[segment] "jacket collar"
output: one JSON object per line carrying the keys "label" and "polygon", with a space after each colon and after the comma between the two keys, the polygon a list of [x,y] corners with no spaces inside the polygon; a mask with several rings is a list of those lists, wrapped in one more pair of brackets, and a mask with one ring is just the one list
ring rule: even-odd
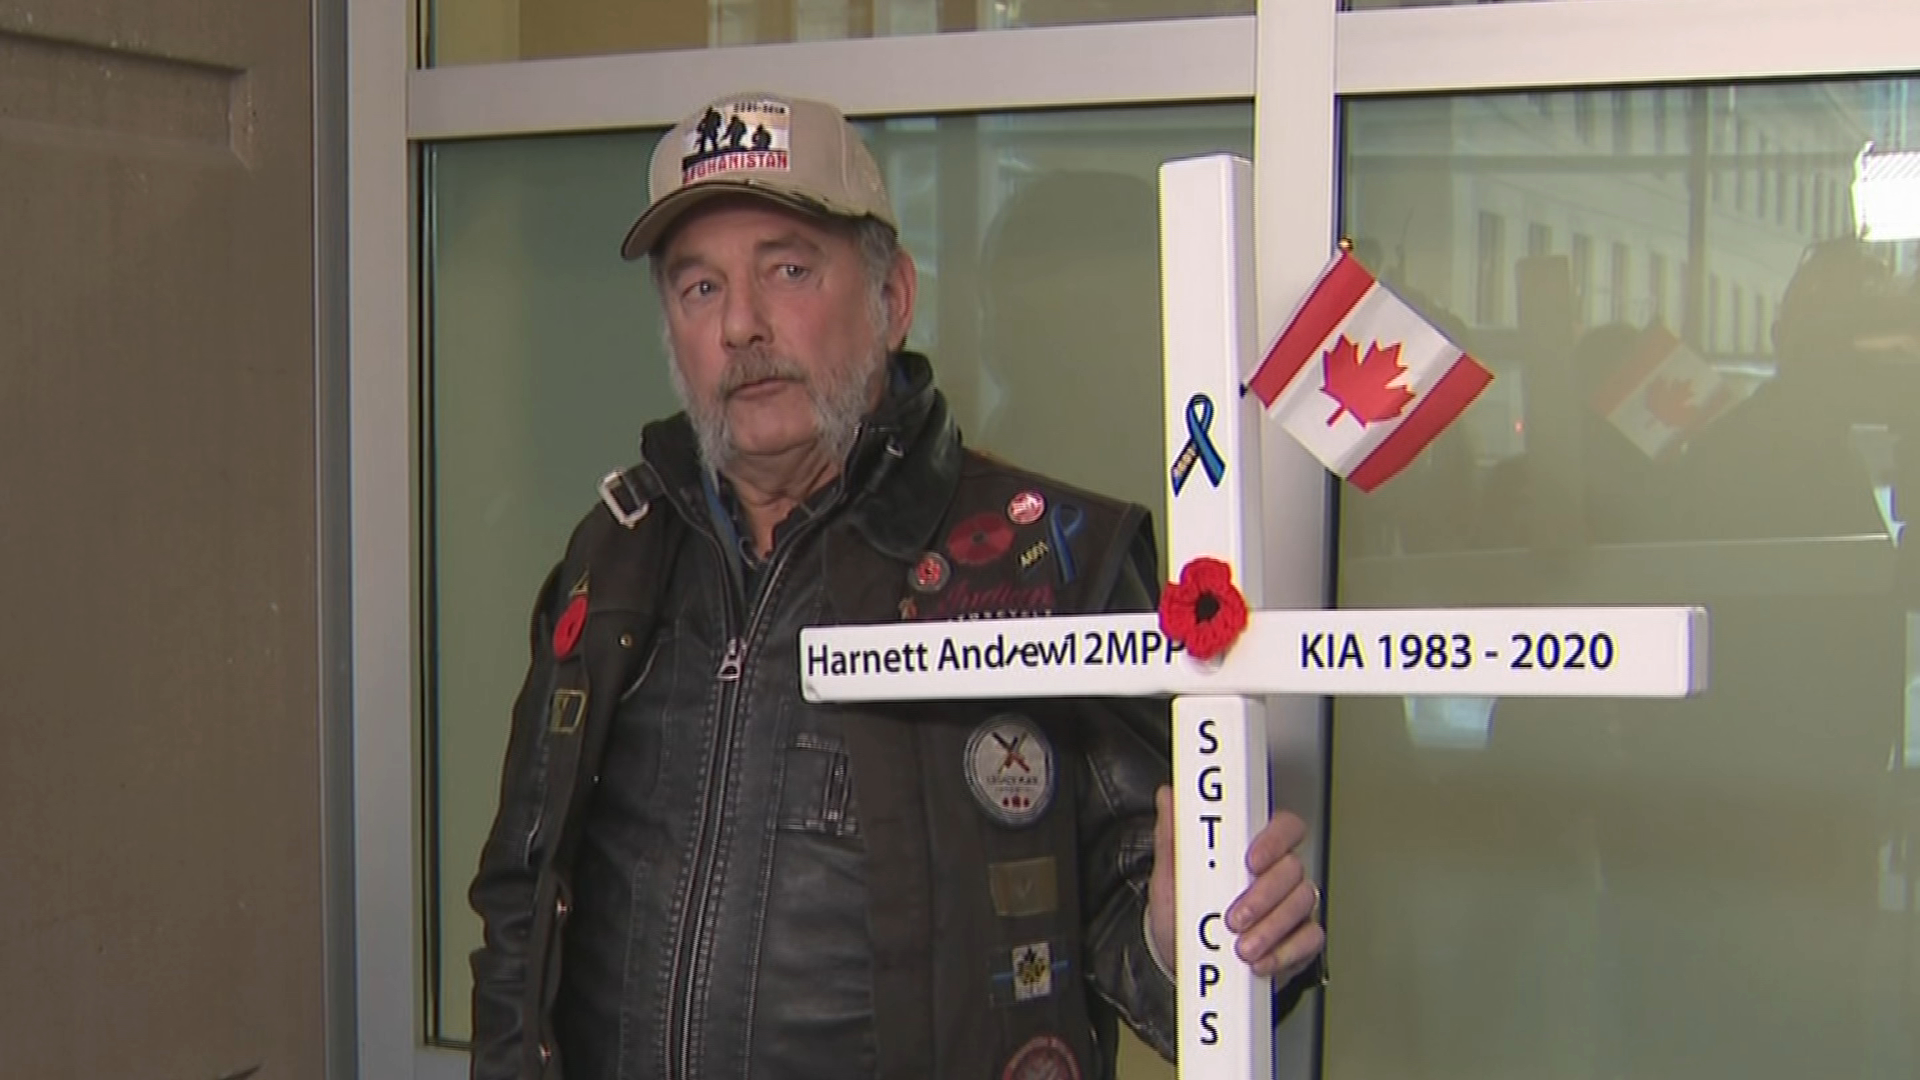
{"label": "jacket collar", "polygon": [[[876,550],[900,560],[912,560],[927,548],[958,480],[961,458],[960,436],[942,392],[935,386],[930,361],[918,352],[901,352],[894,357],[889,391],[878,408],[865,419],[839,478],[822,495],[832,504],[844,506],[848,521]],[[701,522],[707,518],[703,471],[690,421],[683,412],[645,426],[641,454],[688,521]]]}

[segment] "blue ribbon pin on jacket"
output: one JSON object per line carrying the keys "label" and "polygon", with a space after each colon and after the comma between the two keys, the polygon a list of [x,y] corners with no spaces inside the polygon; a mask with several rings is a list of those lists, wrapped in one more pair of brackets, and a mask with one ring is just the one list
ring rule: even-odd
{"label": "blue ribbon pin on jacket", "polygon": [[1084,523],[1084,512],[1077,506],[1061,504],[1055,507],[1048,518],[1051,543],[1055,553],[1063,584],[1071,584],[1077,576],[1077,564],[1073,553],[1071,540],[1082,530]]}

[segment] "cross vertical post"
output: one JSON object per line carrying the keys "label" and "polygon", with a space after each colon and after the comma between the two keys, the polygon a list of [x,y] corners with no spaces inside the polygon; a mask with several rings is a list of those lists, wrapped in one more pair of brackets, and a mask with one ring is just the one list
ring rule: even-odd
{"label": "cross vertical post", "polygon": [[[1174,578],[1191,559],[1210,556],[1228,564],[1241,591],[1256,606],[1262,598],[1259,400],[1241,392],[1243,375],[1257,355],[1257,325],[1253,270],[1252,169],[1243,158],[1215,156],[1167,163],[1161,170],[1161,251],[1168,502],[1167,576]],[[1176,872],[1177,978],[1179,993],[1179,1069],[1183,1076],[1266,1078],[1272,1076],[1271,980],[1257,976],[1234,954],[1234,937],[1223,924],[1228,906],[1251,881],[1244,853],[1269,813],[1269,748],[1264,703],[1257,697],[1234,694],[1175,695],[1172,702]]]}

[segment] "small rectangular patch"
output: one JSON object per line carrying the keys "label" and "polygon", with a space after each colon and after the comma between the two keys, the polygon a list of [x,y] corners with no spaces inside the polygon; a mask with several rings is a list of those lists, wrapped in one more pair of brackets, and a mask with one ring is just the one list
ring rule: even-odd
{"label": "small rectangular patch", "polygon": [[990,888],[997,914],[1004,917],[1025,917],[1052,914],[1058,907],[1058,894],[1055,858],[1048,856],[1012,862],[993,863],[989,866]]}
{"label": "small rectangular patch", "polygon": [[1050,997],[1058,983],[1067,976],[1069,964],[1064,957],[1055,957],[1053,941],[1041,941],[1017,946],[998,954],[992,981],[991,1000],[998,1007],[1007,1008]]}
{"label": "small rectangular patch", "polygon": [[583,721],[587,697],[584,691],[572,689],[562,689],[555,692],[549,711],[549,725],[552,732],[558,734],[571,734],[577,731]]}
{"label": "small rectangular patch", "polygon": [[1045,941],[1017,947],[1013,952],[1013,995],[1016,1002],[1049,996],[1052,991],[1052,964],[1050,944]]}
{"label": "small rectangular patch", "polygon": [[1030,571],[1044,558],[1050,553],[1051,548],[1047,540],[1040,540],[1021,553],[1018,561],[1022,572]]}

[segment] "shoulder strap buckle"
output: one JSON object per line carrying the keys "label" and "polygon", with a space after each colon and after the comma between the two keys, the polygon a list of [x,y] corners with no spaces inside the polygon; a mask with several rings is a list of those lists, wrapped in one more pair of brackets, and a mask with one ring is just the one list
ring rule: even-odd
{"label": "shoulder strap buckle", "polygon": [[636,469],[615,470],[606,475],[598,485],[601,498],[613,516],[622,526],[631,529],[638,525],[647,515],[651,506],[651,499],[635,484],[631,475]]}

